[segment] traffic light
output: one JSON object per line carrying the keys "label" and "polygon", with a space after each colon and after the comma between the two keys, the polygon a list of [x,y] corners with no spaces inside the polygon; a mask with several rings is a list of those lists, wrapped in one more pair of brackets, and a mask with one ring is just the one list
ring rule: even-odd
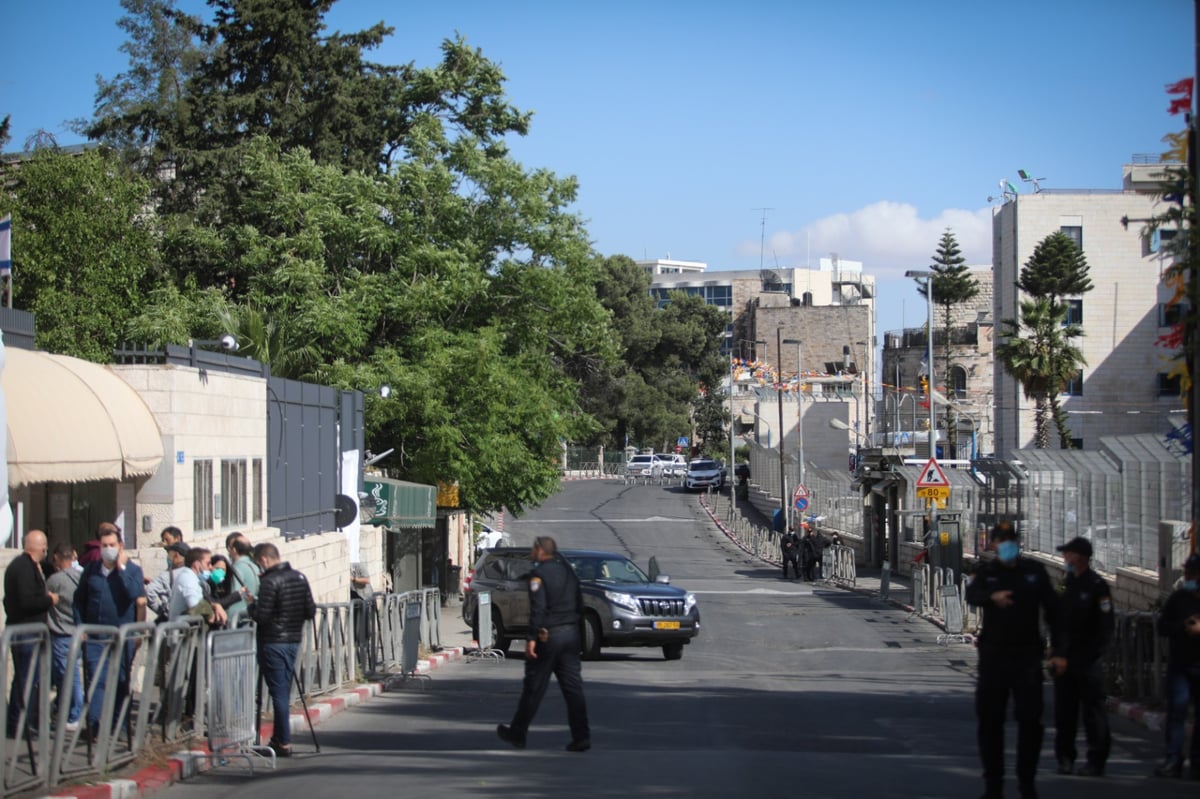
{"label": "traffic light", "polygon": [[922,394],[928,394],[928,379],[924,376],[919,376],[920,389]]}

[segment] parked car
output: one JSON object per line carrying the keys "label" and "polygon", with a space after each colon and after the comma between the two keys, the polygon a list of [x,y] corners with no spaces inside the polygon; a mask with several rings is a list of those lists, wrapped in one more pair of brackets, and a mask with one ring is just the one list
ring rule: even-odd
{"label": "parked car", "polygon": [[625,469],[627,475],[638,477],[650,477],[659,475],[662,471],[662,465],[657,454],[647,454],[636,454],[626,462]]}
{"label": "parked car", "polygon": [[661,465],[663,475],[670,477],[682,477],[686,475],[688,464],[687,459],[681,454],[672,453],[670,454],[660,454],[656,455]]}
{"label": "parked car", "polygon": [[723,488],[725,480],[724,472],[722,465],[710,459],[702,458],[696,458],[689,463],[687,473],[685,477],[685,488],[691,490],[712,487]]}
{"label": "parked car", "polygon": [[[666,660],[680,659],[685,645],[699,633],[700,617],[695,595],[669,583],[669,576],[658,574],[655,559],[651,559],[649,575],[623,555],[593,550],[559,550],[579,577],[584,604],[584,615],[581,632],[583,656],[588,659],[598,658],[603,647],[661,647]],[[461,615],[478,637],[478,591],[486,590],[490,592],[493,646],[506,651],[512,640],[526,638],[529,625],[528,579],[536,567],[529,559],[529,550],[521,548],[500,548],[484,552],[469,577]]]}

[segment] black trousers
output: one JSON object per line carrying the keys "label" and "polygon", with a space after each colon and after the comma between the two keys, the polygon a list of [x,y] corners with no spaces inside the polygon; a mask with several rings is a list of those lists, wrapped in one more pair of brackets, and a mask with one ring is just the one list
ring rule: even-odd
{"label": "black trousers", "polygon": [[793,573],[796,578],[800,578],[800,569],[798,559],[795,553],[785,553],[783,555],[783,575],[785,579],[788,574],[788,564],[792,564]]}
{"label": "black trousers", "polygon": [[552,674],[557,680],[567,707],[568,721],[573,741],[590,740],[590,734],[581,673],[581,644],[579,628],[573,625],[550,629],[549,639],[536,645],[536,659],[526,659],[522,694],[510,726],[516,737],[523,739],[544,697]]}
{"label": "black trousers", "polygon": [[1087,746],[1087,763],[1103,768],[1111,748],[1111,734],[1108,723],[1105,702],[1106,698],[1102,663],[1098,661],[1075,668],[1070,668],[1061,676],[1054,680],[1054,703],[1056,732],[1055,739],[1055,752],[1058,759],[1073,762],[1077,757],[1076,736],[1079,718],[1082,714]]}
{"label": "black trousers", "polygon": [[1025,787],[1034,783],[1044,732],[1042,721],[1043,707],[1042,685],[1043,681],[1041,653],[981,652],[975,700],[978,744],[988,795],[1000,796],[1004,772],[1004,727],[1009,695],[1013,698],[1014,714],[1017,725],[1017,754],[1016,771],[1019,784]]}

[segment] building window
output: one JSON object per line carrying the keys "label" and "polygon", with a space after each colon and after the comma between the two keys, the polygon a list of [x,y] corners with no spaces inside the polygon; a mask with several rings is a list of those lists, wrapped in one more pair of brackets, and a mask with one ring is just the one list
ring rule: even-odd
{"label": "building window", "polygon": [[1163,247],[1176,238],[1179,230],[1170,228],[1156,228],[1149,236],[1147,242],[1147,253],[1158,253]]}
{"label": "building window", "polygon": [[1084,447],[1084,438],[1070,438],[1070,449],[1077,450],[1082,450]]}
{"label": "building window", "polygon": [[260,457],[252,460],[252,494],[251,498],[252,522],[259,522],[263,521],[263,461]]}
{"label": "building window", "polygon": [[1180,395],[1181,389],[1181,380],[1179,375],[1171,375],[1160,373],[1157,375],[1158,385],[1158,396],[1163,397],[1169,396],[1176,397]]}
{"label": "building window", "polygon": [[954,397],[961,400],[967,396],[967,374],[965,369],[961,366],[951,366],[950,373],[950,389]]}
{"label": "building window", "polygon": [[1183,322],[1184,317],[1189,307],[1186,302],[1178,302],[1171,304],[1160,303],[1158,307],[1158,327],[1172,327]]}
{"label": "building window", "polygon": [[1081,252],[1083,251],[1082,226],[1069,226],[1065,225],[1060,227],[1060,232],[1072,239]]}
{"label": "building window", "polygon": [[802,295],[802,300],[801,304],[805,307],[811,307],[813,304],[813,294],[809,291],[805,291]]}
{"label": "building window", "polygon": [[1082,369],[1077,371],[1073,377],[1066,383],[1061,393],[1070,396],[1083,396],[1084,382]]}
{"label": "building window", "polygon": [[1064,324],[1071,325],[1082,326],[1083,322],[1083,299],[1066,299],[1067,314]]}
{"label": "building window", "polygon": [[193,530],[198,531],[208,531],[213,529],[213,518],[214,514],[213,499],[213,466],[211,460],[195,460],[193,467]]}
{"label": "building window", "polygon": [[224,526],[244,525],[246,521],[246,460],[222,460],[221,467],[222,520]]}

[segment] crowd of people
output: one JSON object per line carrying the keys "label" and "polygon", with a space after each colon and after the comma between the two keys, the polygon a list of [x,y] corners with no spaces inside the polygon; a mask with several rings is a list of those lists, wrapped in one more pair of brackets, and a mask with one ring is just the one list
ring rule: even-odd
{"label": "crowd of people", "polygon": [[[86,720],[85,735],[97,738],[106,693],[114,692],[114,730],[126,727],[125,707],[137,644],[132,639],[118,652],[112,652],[110,642],[95,636],[84,640],[82,674],[77,661],[69,697],[63,695],[71,642],[78,625],[119,626],[139,621],[172,622],[191,617],[201,619],[211,629],[219,629],[246,617],[255,623],[260,678],[266,686],[277,722],[269,744],[278,756],[290,756],[289,696],[304,625],[315,618],[315,601],[306,577],[281,559],[277,547],[269,542],[254,546],[240,531],[227,535],[224,554],[186,544],[178,527],[164,528],[160,537],[169,566],[153,580],[145,580],[141,567],[125,551],[120,528],[104,521],[79,557],[69,543],[58,543],[50,554],[45,532],[31,529],[24,537],[23,552],[6,567],[4,605],[7,625],[38,624],[47,626],[50,641],[51,680],[56,702],[68,701],[67,730],[73,732]],[[37,675],[30,675],[37,643],[18,640],[12,647],[13,674],[5,733],[14,739],[31,730],[35,708],[25,709],[25,696],[35,694]],[[115,685],[109,685],[105,658],[118,657]]]}

